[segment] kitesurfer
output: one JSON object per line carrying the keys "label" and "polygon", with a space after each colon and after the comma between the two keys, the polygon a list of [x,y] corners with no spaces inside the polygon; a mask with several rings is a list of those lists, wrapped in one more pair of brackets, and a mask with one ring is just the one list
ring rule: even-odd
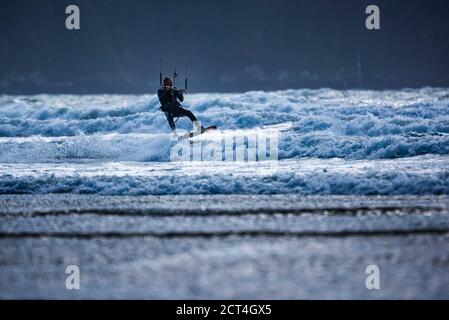
{"label": "kitesurfer", "polygon": [[174,118],[184,117],[188,117],[192,121],[194,128],[197,132],[201,132],[202,128],[199,122],[195,116],[192,112],[182,107],[181,103],[184,99],[184,94],[185,90],[173,87],[173,83],[171,77],[165,77],[163,81],[163,85],[158,91],[158,97],[161,104],[160,108],[164,113],[168,121],[169,125],[175,136],[177,136],[175,123]]}

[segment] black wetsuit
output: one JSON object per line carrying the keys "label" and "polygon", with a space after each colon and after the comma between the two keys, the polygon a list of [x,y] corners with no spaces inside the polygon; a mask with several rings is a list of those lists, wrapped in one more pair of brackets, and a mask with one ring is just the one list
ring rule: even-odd
{"label": "black wetsuit", "polygon": [[158,90],[158,97],[160,101],[161,105],[161,109],[164,113],[169,123],[171,129],[174,130],[176,129],[174,121],[174,117],[188,117],[192,122],[197,121],[197,119],[192,112],[183,108],[180,103],[184,100],[183,94],[179,92],[178,88],[174,88],[171,90],[166,90],[162,88]]}

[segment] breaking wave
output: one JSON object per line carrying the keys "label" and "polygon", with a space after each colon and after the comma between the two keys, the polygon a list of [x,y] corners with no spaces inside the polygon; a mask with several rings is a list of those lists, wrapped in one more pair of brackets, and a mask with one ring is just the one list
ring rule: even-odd
{"label": "breaking wave", "polygon": [[[205,125],[214,124],[224,131],[238,130],[235,135],[245,136],[245,130],[289,123],[291,128],[280,133],[279,140],[279,158],[283,159],[307,157],[357,159],[383,159],[407,157],[428,154],[449,155],[449,89],[424,88],[393,91],[340,91],[328,89],[314,90],[291,90],[272,92],[251,92],[240,94],[193,94],[186,97],[185,107],[191,109]],[[124,160],[137,161],[168,161],[170,144],[166,120],[160,110],[156,96],[94,95],[90,96],[56,95],[39,95],[35,96],[0,96],[0,162],[49,162],[73,158]],[[184,117],[178,121],[179,128],[190,129],[189,123]]]}
{"label": "breaking wave", "polygon": [[[85,193],[119,195],[169,194],[220,194],[267,193],[391,195],[416,194],[449,194],[449,89],[425,88],[390,91],[291,90],[272,92],[250,92],[239,94],[190,94],[183,105],[194,112],[205,126],[215,124],[220,130],[193,138],[220,150],[224,149],[225,137],[234,137],[244,142],[248,150],[255,147],[244,138],[256,133],[277,129],[279,169],[272,173],[262,161],[242,167],[234,163],[229,167],[222,163],[189,162],[180,164],[170,161],[170,153],[176,142],[171,139],[166,119],[160,111],[156,96],[97,95],[87,96],[64,95],[0,96],[0,194],[19,193]],[[191,125],[187,119],[181,118],[177,123],[178,128],[189,130]],[[237,155],[238,145],[230,144]]]}
{"label": "breaking wave", "polygon": [[[359,160],[341,164],[331,159],[317,165],[313,159],[304,159],[293,164],[285,163],[277,170],[266,170],[266,168],[246,168],[246,170],[236,170],[235,167],[223,168],[223,164],[216,164],[211,168],[204,168],[199,165],[194,168],[173,168],[154,167],[148,168],[118,164],[90,167],[87,163],[83,167],[50,169],[43,169],[36,175],[36,168],[20,168],[20,174],[0,174],[0,193],[35,193],[39,194],[54,193],[96,194],[109,195],[133,195],[198,194],[281,194],[328,195],[332,194],[351,195],[408,195],[449,194],[449,172],[447,168],[448,158],[410,158],[409,163],[390,163],[380,160],[357,163]],[[107,171],[106,166],[112,167]]]}

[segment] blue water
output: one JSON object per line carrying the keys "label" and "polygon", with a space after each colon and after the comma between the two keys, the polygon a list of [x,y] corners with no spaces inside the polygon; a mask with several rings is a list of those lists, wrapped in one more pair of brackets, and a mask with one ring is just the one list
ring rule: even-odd
{"label": "blue water", "polygon": [[[278,158],[275,169],[270,161],[224,163],[220,161],[200,161],[178,162],[170,161],[170,151],[175,143],[170,137],[166,119],[160,111],[156,96],[95,95],[83,96],[70,95],[0,96],[0,194],[23,193],[41,194],[48,193],[82,193],[120,195],[167,194],[351,194],[362,195],[449,194],[449,89],[424,88],[387,91],[290,90],[273,92],[250,92],[239,94],[192,94],[186,96],[184,106],[194,112],[204,125],[216,124],[221,131],[200,136],[204,143],[221,144],[223,135],[242,137],[256,131],[279,127]],[[176,123],[181,128],[190,129],[188,120],[183,118]]]}

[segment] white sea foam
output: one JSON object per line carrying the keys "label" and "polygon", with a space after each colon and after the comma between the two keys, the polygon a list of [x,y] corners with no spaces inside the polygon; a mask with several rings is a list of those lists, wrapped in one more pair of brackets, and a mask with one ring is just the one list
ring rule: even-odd
{"label": "white sea foam", "polygon": [[[427,89],[416,90],[384,91],[337,91],[329,89],[315,90],[291,90],[275,92],[250,92],[242,94],[195,94],[187,96],[185,106],[193,111],[205,125],[216,124],[221,130],[252,129],[274,124],[293,123],[293,128],[280,134],[279,149],[279,159],[302,157],[365,159],[397,158],[427,154],[449,155],[449,89]],[[145,161],[165,161],[169,160],[168,127],[165,117],[158,109],[159,105],[156,96],[127,96],[109,95],[87,96],[41,95],[37,96],[0,96],[0,162],[13,162],[58,161],[62,158],[79,158]],[[188,119],[182,118],[178,123],[181,128],[190,129]],[[236,135],[246,135],[241,130]]]}
{"label": "white sea foam", "polygon": [[421,156],[408,158],[388,160],[356,160],[303,158],[280,161],[277,169],[273,171],[269,164],[262,162],[243,163],[203,162],[178,163],[172,162],[94,162],[38,164],[0,164],[0,193],[73,193],[90,194],[94,193],[111,195],[184,194],[290,194],[358,194],[362,195],[449,194],[449,156]]}
{"label": "white sea foam", "polygon": [[[170,165],[170,151],[175,143],[170,138],[167,122],[154,95],[138,96],[108,95],[77,96],[71,95],[0,96],[0,163],[3,167],[0,176],[0,193],[38,193],[61,192],[116,194],[235,193],[373,194],[449,194],[449,89],[425,88],[388,91],[291,90],[272,92],[250,92],[239,94],[187,94],[184,106],[194,112],[205,125],[216,124],[220,133],[209,133],[196,138],[207,144],[223,145],[222,136],[244,137],[257,130],[279,129],[278,154],[281,171],[275,174],[255,175],[256,169],[248,167],[246,171],[253,175],[237,176],[231,171],[224,173],[221,166],[202,166],[208,169],[191,172],[189,176],[184,175],[185,164]],[[331,171],[338,159],[350,167],[359,161],[366,163],[370,170],[338,172]],[[118,163],[141,167],[120,176],[117,171],[95,171],[96,166],[113,167]],[[326,161],[325,167],[309,166],[309,171],[298,175],[298,165],[308,161]],[[403,170],[406,162],[409,168],[420,168],[421,159],[432,159],[433,170]],[[162,170],[159,176],[148,176],[143,174],[148,166],[154,166],[153,170]],[[394,159],[394,164],[387,172],[382,170],[385,159]],[[180,128],[191,129],[189,121],[182,117],[177,124]],[[55,175],[52,169],[61,165],[66,169],[63,175]],[[21,172],[27,172],[33,167],[34,174],[24,176]],[[87,176],[83,174],[83,170],[99,174]],[[160,169],[161,163],[172,167]]]}

